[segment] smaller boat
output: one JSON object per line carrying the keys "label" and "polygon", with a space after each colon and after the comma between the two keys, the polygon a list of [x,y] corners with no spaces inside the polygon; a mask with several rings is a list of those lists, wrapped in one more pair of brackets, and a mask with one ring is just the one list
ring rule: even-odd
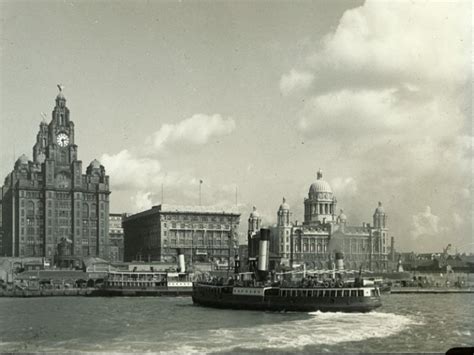
{"label": "smaller boat", "polygon": [[178,248],[178,259],[179,263],[178,272],[170,271],[109,271],[102,286],[90,292],[88,296],[159,296],[192,296],[193,280],[194,274],[186,272],[184,258],[184,254]]}

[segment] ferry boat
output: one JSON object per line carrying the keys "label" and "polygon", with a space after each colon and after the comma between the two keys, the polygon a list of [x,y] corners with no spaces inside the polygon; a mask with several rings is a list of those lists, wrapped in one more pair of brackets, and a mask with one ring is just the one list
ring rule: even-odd
{"label": "ferry boat", "polygon": [[190,296],[192,293],[193,285],[192,274],[181,272],[162,272],[144,271],[140,272],[128,271],[110,271],[104,281],[104,284],[98,289],[91,291],[90,296]]}
{"label": "ferry boat", "polygon": [[194,275],[186,272],[184,254],[178,248],[178,272],[166,271],[109,271],[102,286],[90,292],[87,296],[191,296],[193,288],[193,279]]}
{"label": "ferry boat", "polygon": [[[258,264],[257,270],[252,274],[252,280],[243,280],[243,275],[238,273],[238,265],[236,265],[236,281],[232,278],[226,283],[221,280],[214,280],[210,282],[196,282],[193,287],[192,299],[194,304],[209,307],[254,310],[285,311],[294,311],[351,312],[369,312],[381,306],[380,290],[373,281],[363,280],[360,276],[350,280],[343,280],[343,252],[336,252],[336,263],[333,270],[328,270],[329,277],[313,277],[308,279],[304,277],[298,282],[292,281],[275,281],[275,273],[268,272],[268,246],[270,239],[270,230],[261,228],[260,233]],[[271,273],[271,280],[268,279]]]}
{"label": "ferry boat", "polygon": [[194,284],[192,299],[194,304],[211,307],[222,308],[279,311],[302,311],[307,312],[311,311],[334,312],[369,312],[381,306],[380,291],[377,287],[351,284],[344,284],[340,287],[305,287],[301,286],[287,287],[267,285],[246,286],[242,285],[221,285],[201,282]]}

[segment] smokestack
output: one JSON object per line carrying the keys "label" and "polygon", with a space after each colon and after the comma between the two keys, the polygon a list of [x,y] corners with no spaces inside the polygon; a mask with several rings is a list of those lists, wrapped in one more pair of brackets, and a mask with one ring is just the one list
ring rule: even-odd
{"label": "smokestack", "polygon": [[259,251],[258,264],[258,270],[261,271],[268,271],[269,257],[268,253],[269,249],[270,234],[270,230],[262,228],[260,231]]}
{"label": "smokestack", "polygon": [[344,256],[342,252],[336,252],[335,254],[336,264],[336,268],[339,272],[340,271],[344,269]]}
{"label": "smokestack", "polygon": [[183,252],[180,247],[179,249],[178,247],[177,251],[178,257],[178,271],[184,273],[186,270],[185,264],[185,260]]}

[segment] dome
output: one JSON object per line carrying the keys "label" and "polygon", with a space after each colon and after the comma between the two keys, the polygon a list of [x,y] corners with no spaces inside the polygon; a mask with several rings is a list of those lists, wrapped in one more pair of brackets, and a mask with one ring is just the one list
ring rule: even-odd
{"label": "dome", "polygon": [[310,186],[309,193],[310,196],[313,196],[318,193],[324,192],[328,193],[332,193],[332,190],[329,184],[329,183],[322,179],[322,172],[320,169],[317,174],[317,181],[315,182]]}
{"label": "dome", "polygon": [[375,211],[375,214],[385,214],[385,211],[383,207],[381,202],[378,202],[378,206]]}
{"label": "dome", "polygon": [[258,212],[256,207],[254,205],[253,210],[250,215],[250,218],[259,218],[260,216],[259,212]]}
{"label": "dome", "polygon": [[28,164],[28,157],[24,154],[22,154],[18,159],[16,162],[18,164],[24,165]]}
{"label": "dome", "polygon": [[96,159],[94,159],[90,164],[89,166],[93,168],[94,169],[99,169],[101,167],[101,163]]}
{"label": "dome", "polygon": [[286,200],[284,197],[282,200],[282,204],[280,205],[279,210],[289,210],[290,208],[289,204],[285,202],[287,201]]}

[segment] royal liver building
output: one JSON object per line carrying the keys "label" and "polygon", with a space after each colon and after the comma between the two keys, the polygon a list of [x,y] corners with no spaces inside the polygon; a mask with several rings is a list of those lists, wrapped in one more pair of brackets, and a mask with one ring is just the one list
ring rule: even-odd
{"label": "royal liver building", "polygon": [[84,256],[94,256],[107,257],[108,252],[109,180],[104,168],[97,160],[92,161],[86,169],[86,174],[82,174],[82,161],[78,160],[78,147],[75,143],[74,124],[70,118],[70,112],[66,105],[66,100],[59,85],[60,91],[56,98],[56,102],[50,124],[43,120],[40,124],[33,151],[33,161],[24,154],[16,162],[13,170],[6,178],[1,192],[2,222],[3,235],[2,246],[2,255],[23,257],[32,256],[43,256],[62,266],[78,265]]}

